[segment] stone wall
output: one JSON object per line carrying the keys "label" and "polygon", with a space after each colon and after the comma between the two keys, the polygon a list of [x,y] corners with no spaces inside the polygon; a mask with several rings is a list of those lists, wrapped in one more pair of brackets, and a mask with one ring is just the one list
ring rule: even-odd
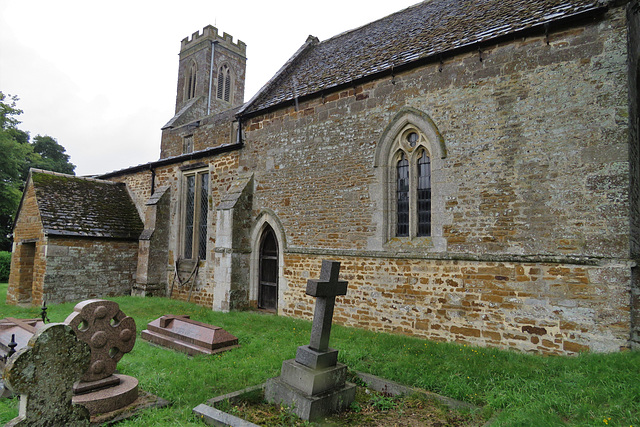
{"label": "stone wall", "polygon": [[[546,354],[569,354],[581,351],[617,351],[626,346],[628,338],[628,297],[629,269],[627,265],[590,266],[570,264],[491,262],[416,259],[397,257],[363,257],[334,255],[332,259],[341,261],[341,279],[349,281],[347,296],[337,298],[334,321],[340,324],[377,331],[414,335],[440,341],[449,341],[482,346],[510,348]],[[285,256],[287,289],[284,296],[285,304],[282,315],[312,319],[314,300],[304,295],[307,279],[318,277],[321,263],[327,256],[288,252]]]}
{"label": "stone wall", "polygon": [[[220,309],[232,308],[235,280],[249,278],[249,304],[254,304],[257,282],[256,240],[261,219],[268,215],[277,231],[282,258],[278,313],[310,319],[312,303],[303,290],[306,279],[318,277],[321,258],[341,260],[343,277],[350,282],[348,295],[337,302],[335,321],[347,325],[445,340],[555,354],[573,353],[584,350],[613,351],[630,344],[631,319],[637,319],[637,294],[630,310],[629,303],[633,277],[631,213],[637,211],[637,195],[630,194],[630,173],[637,165],[629,159],[637,149],[629,146],[627,49],[627,22],[623,8],[612,8],[604,17],[576,23],[569,28],[551,27],[549,34],[530,34],[398,73],[304,100],[243,122],[244,146],[241,150],[156,168],[156,185],[171,185],[168,287],[174,277],[173,269],[181,243],[181,167],[200,161],[209,168],[211,180],[207,261],[202,263],[194,288],[173,289],[173,297]],[[389,178],[394,173],[381,150],[387,129],[406,111],[418,111],[434,128],[420,130],[439,137],[430,141],[432,158],[432,234],[426,238],[389,238]],[[224,142],[231,122],[219,125],[209,117],[197,127],[164,130],[163,154],[180,153],[181,135],[190,132],[208,148]],[[236,182],[250,172],[254,175],[241,204],[249,212],[214,215]],[[245,256],[217,238],[232,239],[236,234],[251,237],[251,262],[230,262],[225,256]],[[139,201],[150,197],[145,172],[116,178],[127,182]]]}
{"label": "stone wall", "polygon": [[[373,157],[386,127],[403,107],[412,107],[429,115],[443,136],[448,156],[444,159],[432,158],[434,166],[433,198],[435,227],[432,235],[446,240],[445,252],[480,254],[569,254],[573,256],[629,258],[628,134],[625,12],[619,9],[610,13],[608,20],[550,35],[548,46],[544,34],[482,49],[482,62],[476,52],[377,81],[301,103],[297,111],[292,107],[252,119],[248,126],[242,165],[256,172],[255,205],[273,208],[286,228],[289,246],[362,250],[383,250],[388,243],[381,238],[384,227],[383,195],[387,185],[378,179]],[[419,252],[439,252],[425,241]],[[399,250],[412,250],[408,244]]]}
{"label": "stone wall", "polygon": [[[327,257],[343,261],[345,278],[351,280],[350,295],[338,303],[336,321],[349,325],[443,339],[550,353],[569,353],[582,350],[612,351],[628,344],[630,328],[629,295],[631,286],[628,115],[628,97],[625,11],[618,8],[607,13],[606,19],[586,22],[570,29],[512,40],[430,65],[313,99],[252,119],[247,125],[246,147],[240,164],[255,172],[254,212],[267,208],[275,212],[286,233],[285,268],[280,313],[307,318],[311,313],[301,286],[315,274],[307,264]],[[406,106],[428,114],[445,141],[446,158],[433,158],[433,236],[410,240],[384,239],[387,217],[384,195],[389,189],[374,166],[374,156],[388,125]]]}
{"label": "stone wall", "polygon": [[130,295],[136,277],[138,241],[122,241],[107,239],[74,238],[49,236],[46,251],[46,270],[44,279],[43,290],[47,302],[55,303],[124,295]]}
{"label": "stone wall", "polygon": [[[629,55],[628,65],[629,85],[629,123],[630,127],[629,144],[629,158],[635,160],[630,162],[631,214],[631,258],[638,260],[640,256],[640,107],[639,103],[640,93],[640,46],[637,42],[640,38],[640,4],[636,1],[632,1],[627,8],[627,15],[629,23],[628,45]],[[631,301],[632,309],[632,344],[636,347],[640,347],[640,272],[637,267],[633,270],[632,293]]]}
{"label": "stone wall", "polygon": [[10,305],[21,304],[42,304],[42,286],[45,270],[45,257],[46,237],[44,233],[37,205],[33,186],[28,186],[25,190],[21,207],[21,215],[17,217],[17,221],[14,227],[14,240],[12,252],[11,268],[6,301]]}

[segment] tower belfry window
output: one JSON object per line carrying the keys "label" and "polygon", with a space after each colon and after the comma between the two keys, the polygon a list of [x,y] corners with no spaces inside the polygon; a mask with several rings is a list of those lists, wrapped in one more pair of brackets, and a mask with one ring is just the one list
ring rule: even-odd
{"label": "tower belfry window", "polygon": [[224,65],[219,68],[217,80],[217,98],[228,102],[230,101],[231,93],[231,73],[229,67],[226,65]]}
{"label": "tower belfry window", "polygon": [[195,97],[196,79],[196,67],[195,63],[192,63],[189,68],[188,77],[186,83],[185,91],[186,99],[191,99]]}

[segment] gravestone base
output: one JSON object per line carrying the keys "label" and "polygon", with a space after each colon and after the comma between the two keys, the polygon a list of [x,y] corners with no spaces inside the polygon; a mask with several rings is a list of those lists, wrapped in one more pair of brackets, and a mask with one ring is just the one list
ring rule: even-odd
{"label": "gravestone base", "polygon": [[107,378],[107,380],[114,378],[118,380],[117,384],[104,388],[105,380],[100,380],[89,383],[79,382],[74,387],[74,391],[79,394],[74,395],[72,400],[74,404],[79,404],[87,408],[91,415],[107,413],[120,409],[134,402],[138,397],[138,379],[125,375],[115,374]]}
{"label": "gravestone base", "polygon": [[332,348],[328,348],[324,351],[315,350],[308,345],[298,347],[295,360],[301,364],[305,365],[313,369],[321,369],[337,365],[338,354],[338,350]]}
{"label": "gravestone base", "polygon": [[291,411],[304,420],[313,421],[341,411],[349,407],[355,398],[355,385],[346,381],[346,366],[339,363],[335,366],[323,369],[312,369],[291,359],[283,362],[281,377],[272,378],[267,381],[265,388],[265,399],[270,402],[289,406]]}

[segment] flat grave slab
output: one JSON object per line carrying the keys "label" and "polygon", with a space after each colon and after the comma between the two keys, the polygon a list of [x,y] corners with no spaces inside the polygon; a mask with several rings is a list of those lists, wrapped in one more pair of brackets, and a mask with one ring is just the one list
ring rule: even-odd
{"label": "flat grave slab", "polygon": [[192,355],[205,354],[214,354],[238,347],[238,339],[220,327],[192,320],[186,315],[165,315],[149,323],[146,330],[142,331],[141,338],[155,344]]}

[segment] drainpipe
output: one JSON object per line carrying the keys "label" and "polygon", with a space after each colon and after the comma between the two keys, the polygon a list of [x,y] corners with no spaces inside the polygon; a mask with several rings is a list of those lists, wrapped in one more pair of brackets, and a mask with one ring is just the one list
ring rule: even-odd
{"label": "drainpipe", "polygon": [[238,118],[238,122],[237,139],[237,144],[241,145],[243,144],[242,137],[242,120],[239,116]]}
{"label": "drainpipe", "polygon": [[214,61],[215,44],[212,40],[211,45],[211,57],[210,66],[209,81],[208,102],[207,111],[207,115],[209,115],[211,110],[211,100],[213,75]]}
{"label": "drainpipe", "polygon": [[155,192],[155,185],[156,175],[155,170],[154,168],[150,168],[151,172],[151,194],[152,196]]}

